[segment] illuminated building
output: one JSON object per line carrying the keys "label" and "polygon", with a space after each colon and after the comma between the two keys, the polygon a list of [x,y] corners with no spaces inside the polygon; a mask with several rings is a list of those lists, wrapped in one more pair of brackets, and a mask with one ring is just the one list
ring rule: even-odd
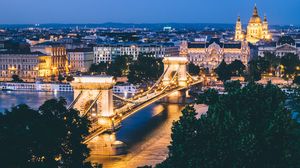
{"label": "illuminated building", "polygon": [[248,23],[247,30],[246,34],[245,35],[242,29],[242,24],[239,16],[236,23],[235,40],[237,41],[241,41],[245,40],[249,42],[254,43],[258,42],[260,40],[270,40],[271,38],[271,36],[268,30],[268,24],[266,16],[264,16],[263,22],[258,13],[258,12],[257,8],[255,5],[253,12],[253,14]]}
{"label": "illuminated building", "polygon": [[26,82],[34,82],[36,79],[38,75],[38,61],[39,63],[38,57],[43,55],[43,54],[39,52],[31,53],[11,53],[7,52],[9,53],[1,53],[0,56],[0,81],[11,81],[13,75],[18,75],[20,79],[21,79]]}
{"label": "illuminated building", "polygon": [[[41,70],[40,68],[41,74],[49,74],[45,72],[51,72],[51,75],[53,75],[57,77],[60,74],[66,74],[69,72],[68,65],[68,61],[66,49],[65,47],[57,43],[50,42],[47,42],[38,44],[35,45],[30,47],[32,53],[33,52],[38,52],[36,51],[43,53],[50,57],[41,57],[41,59],[43,65],[40,66],[43,68]],[[49,58],[51,61],[51,63],[49,64]],[[48,65],[44,65],[45,63]],[[44,61],[47,60],[48,60],[48,61]]]}
{"label": "illuminated building", "polygon": [[240,60],[245,66],[248,63],[250,55],[250,49],[247,42],[220,42],[220,38],[211,38],[211,40],[207,42],[183,42],[181,45],[181,53],[185,53],[188,55],[189,61],[200,67],[204,68],[208,68],[210,70],[214,70],[221,63],[223,59],[228,64],[235,60]]}
{"label": "illuminated building", "polygon": [[300,56],[300,44],[296,43],[294,39],[292,37],[288,36],[281,36],[277,42],[275,42],[265,43],[265,44],[258,47],[258,56],[259,56],[263,57],[265,53],[270,53],[274,54],[279,57],[282,57],[289,53],[294,54]]}
{"label": "illuminated building", "polygon": [[163,45],[157,44],[142,44],[119,43],[115,44],[105,44],[99,45],[96,47],[94,47],[94,63],[107,62],[113,62],[117,57],[125,55],[129,55],[133,56],[134,61],[135,60],[137,59],[139,55],[143,55],[143,54],[150,57],[161,58],[162,58],[168,55],[168,56],[173,55],[173,53],[177,51],[178,53],[178,48],[174,48],[174,44],[161,44]]}
{"label": "illuminated building", "polygon": [[242,28],[242,24],[240,18],[240,16],[239,16],[237,21],[236,24],[235,36],[235,40],[242,41],[244,38],[244,34]]}
{"label": "illuminated building", "polygon": [[92,64],[93,62],[93,57],[94,55],[92,49],[86,48],[77,48],[79,49],[67,50],[69,65],[70,72],[87,72]]}
{"label": "illuminated building", "polygon": [[50,81],[51,79],[51,75],[54,74],[53,71],[52,67],[51,69],[52,63],[52,56],[48,55],[43,55],[38,57],[39,61],[38,68],[38,74],[39,78],[43,79],[45,81]]}

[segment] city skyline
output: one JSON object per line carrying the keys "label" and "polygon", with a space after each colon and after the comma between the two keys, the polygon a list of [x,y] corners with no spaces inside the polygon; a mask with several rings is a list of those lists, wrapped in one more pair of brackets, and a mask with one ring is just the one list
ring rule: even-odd
{"label": "city skyline", "polygon": [[215,23],[234,24],[238,16],[241,16],[242,23],[245,24],[249,21],[254,5],[257,4],[259,14],[261,17],[265,14],[267,15],[270,25],[300,25],[300,23],[295,12],[300,5],[300,1],[294,0],[285,1],[279,0],[275,0],[271,3],[267,1],[258,2],[253,0],[245,2],[235,2],[235,0],[221,1],[202,1],[192,0],[188,3],[183,1],[177,1],[166,0],[162,2],[158,0],[147,0],[143,1],[133,0],[124,1],[120,0],[108,1],[102,1],[90,0],[83,2],[67,0],[63,2],[56,0],[46,2],[42,2],[35,0],[22,1],[16,0],[4,1],[0,7],[0,24],[33,24],[62,23],[79,24],[115,22],[116,23],[204,23]]}

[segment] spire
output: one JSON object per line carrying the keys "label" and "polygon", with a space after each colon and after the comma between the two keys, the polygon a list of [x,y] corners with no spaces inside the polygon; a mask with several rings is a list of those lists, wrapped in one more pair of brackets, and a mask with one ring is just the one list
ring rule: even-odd
{"label": "spire", "polygon": [[257,4],[255,4],[253,12],[253,16],[258,16],[258,11],[256,5]]}
{"label": "spire", "polygon": [[239,15],[237,21],[240,22],[241,20],[240,21],[240,17]]}
{"label": "spire", "polygon": [[264,22],[267,22],[267,18],[265,14],[264,17]]}

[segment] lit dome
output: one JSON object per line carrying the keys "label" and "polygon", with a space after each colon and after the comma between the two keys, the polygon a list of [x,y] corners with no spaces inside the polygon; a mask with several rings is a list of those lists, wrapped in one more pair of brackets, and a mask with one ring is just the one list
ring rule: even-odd
{"label": "lit dome", "polygon": [[257,8],[255,5],[252,17],[250,19],[249,23],[262,23],[261,19],[258,14]]}

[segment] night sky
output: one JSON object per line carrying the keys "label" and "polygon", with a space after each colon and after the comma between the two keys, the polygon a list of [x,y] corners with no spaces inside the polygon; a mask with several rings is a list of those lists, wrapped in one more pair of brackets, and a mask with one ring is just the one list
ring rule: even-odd
{"label": "night sky", "polygon": [[241,14],[242,24],[247,23],[252,13],[254,4],[256,3],[261,16],[266,14],[271,25],[278,24],[289,24],[300,25],[300,0],[0,0],[0,24],[46,23],[99,23],[110,22],[133,23],[221,23],[235,23],[237,16]]}

